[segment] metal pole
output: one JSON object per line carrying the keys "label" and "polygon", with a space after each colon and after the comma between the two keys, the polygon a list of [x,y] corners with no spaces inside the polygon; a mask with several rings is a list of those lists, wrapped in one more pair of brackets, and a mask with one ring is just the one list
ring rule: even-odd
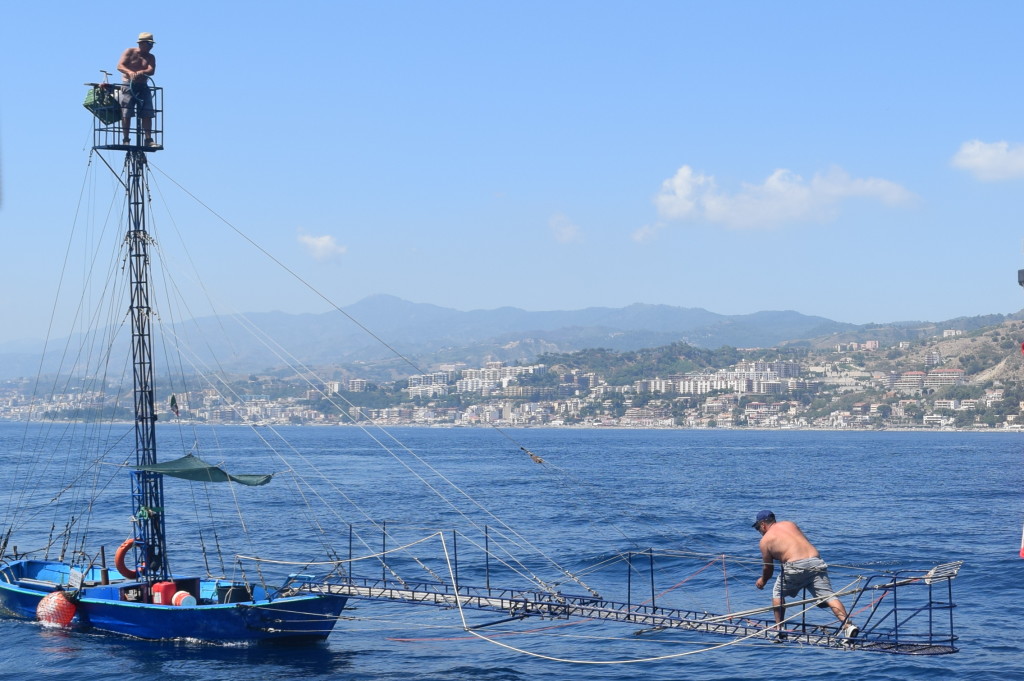
{"label": "metal pole", "polygon": [[381,555],[382,569],[382,581],[386,581],[386,520],[382,522],[382,551]]}
{"label": "metal pole", "polygon": [[[809,608],[804,608],[801,617],[801,631],[806,633],[807,629],[806,627],[807,621],[806,619]],[[808,591],[806,587],[802,590],[801,597],[803,599],[807,599],[808,595]],[[839,626],[842,627],[842,621]],[[783,617],[785,620],[785,615]]]}
{"label": "metal pole", "polygon": [[655,606],[655,590],[654,565],[653,546],[649,550],[650,581],[651,589],[651,603],[652,613]]}
{"label": "metal pole", "polygon": [[109,574],[106,561],[105,546],[101,545],[100,549],[101,579],[101,584],[105,585],[109,584]]}
{"label": "metal pole", "polygon": [[927,586],[928,590],[928,642],[931,643],[933,639],[934,633],[933,627],[934,625],[934,611],[935,603],[933,595],[934,586],[930,584]]}
{"label": "metal pole", "polygon": [[631,592],[632,570],[632,552],[628,552],[626,557],[627,561],[627,611],[631,611]]}
{"label": "metal pole", "polygon": [[[899,635],[900,625],[898,603],[898,589],[894,588],[891,590],[892,596],[892,603],[893,621],[894,625],[892,629],[895,643],[898,650],[899,642]],[[896,573],[893,578],[893,582],[898,577],[900,573]]]}
{"label": "metal pole", "polygon": [[489,539],[489,527],[485,525],[485,584],[490,596],[490,562]]}
{"label": "metal pole", "polygon": [[953,615],[952,579],[948,578],[947,583],[947,603],[946,603],[949,615],[950,648],[955,648],[954,642]]}

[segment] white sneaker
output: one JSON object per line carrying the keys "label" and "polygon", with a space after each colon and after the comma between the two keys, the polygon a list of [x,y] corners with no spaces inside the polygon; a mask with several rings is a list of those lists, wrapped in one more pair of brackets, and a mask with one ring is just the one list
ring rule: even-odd
{"label": "white sneaker", "polygon": [[842,633],[842,637],[848,641],[857,637],[860,632],[859,628],[854,624],[850,622],[843,628]]}

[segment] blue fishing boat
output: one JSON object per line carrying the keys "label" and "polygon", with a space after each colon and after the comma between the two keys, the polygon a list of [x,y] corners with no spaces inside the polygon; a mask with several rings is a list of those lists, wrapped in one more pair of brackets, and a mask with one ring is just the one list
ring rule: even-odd
{"label": "blue fishing boat", "polygon": [[[173,511],[165,506],[164,479],[177,478],[203,483],[260,487],[270,481],[271,475],[232,475],[190,453],[173,461],[159,462],[157,455],[157,413],[154,392],[150,250],[155,242],[146,227],[149,194],[149,155],[163,149],[163,88],[151,87],[156,106],[151,131],[135,130],[133,138],[122,138],[116,100],[116,95],[106,83],[91,83],[87,106],[95,115],[93,152],[124,152],[124,171],[115,174],[125,193],[123,263],[129,310],[134,461],[124,465],[130,477],[131,533],[115,552],[115,570],[108,568],[105,546],[60,550],[58,560],[32,558],[8,546],[10,530],[3,536],[0,550],[5,559],[0,569],[0,607],[8,613],[52,625],[78,627],[147,639],[185,639],[216,643],[251,643],[267,641],[305,642],[323,640],[329,635],[346,603],[345,596],[296,590],[286,583],[270,587],[261,580],[245,581],[171,571],[173,547],[167,538],[166,517]],[[81,522],[72,518],[66,529]]]}

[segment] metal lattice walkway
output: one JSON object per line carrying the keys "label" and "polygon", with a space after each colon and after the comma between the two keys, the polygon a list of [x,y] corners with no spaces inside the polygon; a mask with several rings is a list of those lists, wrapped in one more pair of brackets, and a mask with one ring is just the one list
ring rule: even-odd
{"label": "metal lattice walkway", "polygon": [[[587,596],[460,585],[456,587],[438,582],[406,582],[351,577],[334,583],[312,582],[292,583],[291,587],[298,590],[343,595],[349,598],[489,611],[504,614],[502,622],[533,617],[556,619],[580,618],[621,622],[651,629],[676,629],[741,638],[775,639],[770,620],[753,618],[746,613],[723,615],[642,604],[632,604]],[[952,631],[952,584],[962,562],[939,565],[931,570],[879,575],[866,578],[862,586],[844,593],[856,595],[853,607],[867,613],[858,636],[853,639],[843,638],[837,626],[791,621],[785,624],[785,642],[901,654],[928,655],[954,653],[957,638]]]}

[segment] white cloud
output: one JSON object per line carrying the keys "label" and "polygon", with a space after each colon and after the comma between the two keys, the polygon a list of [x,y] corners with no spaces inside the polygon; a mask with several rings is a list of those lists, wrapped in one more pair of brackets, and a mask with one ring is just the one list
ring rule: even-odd
{"label": "white cloud", "polygon": [[697,174],[689,166],[683,165],[673,177],[663,182],[661,189],[655,200],[660,215],[667,219],[686,219],[699,211],[699,202],[702,195],[713,194],[716,188],[713,177]]}
{"label": "white cloud", "polygon": [[952,166],[968,171],[981,181],[994,181],[1024,177],[1024,145],[1011,145],[1005,141],[986,143],[979,140],[972,140],[962,144],[960,148],[951,160]]}
{"label": "white cloud", "polygon": [[652,225],[645,225],[634,232],[632,236],[633,240],[642,243],[646,243],[652,241],[665,226],[665,223],[659,223]]}
{"label": "white cloud", "polygon": [[561,243],[570,243],[582,241],[583,237],[581,229],[563,214],[559,213],[550,217],[548,223],[555,240]]}
{"label": "white cloud", "polygon": [[346,247],[338,244],[332,235],[314,236],[300,233],[298,237],[298,241],[305,246],[310,255],[315,259],[320,260],[325,260],[335,256],[343,255],[346,251]]}
{"label": "white cloud", "polygon": [[[664,181],[654,200],[661,220],[682,221],[699,220],[732,228],[762,228],[790,222],[824,222],[836,218],[841,202],[853,198],[866,198],[893,204],[908,200],[913,195],[898,184],[878,178],[853,178],[840,168],[833,168],[823,174],[817,174],[809,181],[786,169],[777,169],[761,183],[756,185],[744,183],[739,191],[730,195],[719,190],[713,176],[701,174],[684,165],[670,178]],[[641,232],[650,237],[656,230],[644,228],[633,235],[637,240]]]}

